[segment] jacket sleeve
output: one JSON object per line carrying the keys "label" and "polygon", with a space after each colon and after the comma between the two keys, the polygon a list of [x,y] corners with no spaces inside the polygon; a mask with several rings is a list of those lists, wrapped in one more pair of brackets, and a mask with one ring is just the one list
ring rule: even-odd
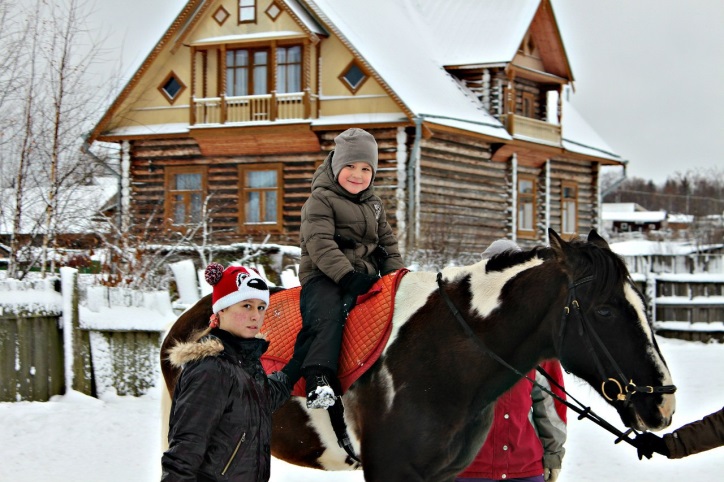
{"label": "jacket sleeve", "polygon": [[285,373],[281,371],[278,371],[268,375],[269,402],[270,400],[271,411],[274,412],[283,405],[290,399],[292,387],[289,379]]}
{"label": "jacket sleeve", "polygon": [[380,274],[384,275],[405,267],[399,249],[398,241],[386,219],[386,214],[384,208],[379,217],[377,230],[379,239],[378,245],[383,249],[385,253],[383,257],[378,260]]}
{"label": "jacket sleeve", "polygon": [[206,359],[199,362],[192,362],[182,371],[174,396],[174,401],[169,422],[169,447],[162,457],[162,482],[183,481],[196,481],[199,468],[203,462],[205,453],[212,434],[219,422],[225,409],[230,387],[226,377],[219,377],[218,365],[219,361],[214,359]]}
{"label": "jacket sleeve", "polygon": [[302,210],[301,235],[305,241],[307,251],[312,261],[322,272],[336,283],[346,274],[354,270],[353,266],[340,249],[334,238],[335,230],[335,220],[334,211],[328,199],[313,192],[306,202]]}
{"label": "jacket sleeve", "polygon": [[701,420],[685,425],[676,430],[670,434],[666,434],[663,438],[670,453],[669,458],[673,459],[680,458],[724,445],[724,407],[721,410],[706,416]]}
{"label": "jacket sleeve", "polygon": [[[545,391],[534,385],[531,394],[533,404],[532,413],[533,421],[544,449],[543,463],[545,468],[561,468],[565,450],[564,446],[567,437],[566,416],[566,407]],[[553,378],[556,382],[563,386],[563,378],[560,364],[556,361],[548,361],[540,364]],[[536,371],[536,381],[563,398],[564,394],[554,387],[550,383],[544,376]]]}

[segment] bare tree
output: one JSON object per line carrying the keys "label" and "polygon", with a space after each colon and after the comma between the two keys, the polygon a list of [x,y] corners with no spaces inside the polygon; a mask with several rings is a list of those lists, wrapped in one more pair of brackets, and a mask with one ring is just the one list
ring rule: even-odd
{"label": "bare tree", "polygon": [[58,228],[67,212],[74,188],[86,183],[97,168],[80,150],[84,133],[92,126],[103,91],[89,84],[88,68],[100,59],[103,51],[95,47],[98,41],[91,38],[91,31],[86,28],[89,12],[85,0],[36,0],[31,9],[23,9],[28,6],[0,0],[0,22],[8,22],[18,27],[0,35],[0,41],[5,51],[17,53],[16,57],[9,56],[0,61],[0,86],[9,88],[0,93],[1,125],[10,127],[2,130],[2,172],[12,168],[13,178],[0,181],[0,185],[13,188],[15,194],[9,207],[3,207],[0,215],[6,220],[11,218],[9,276],[21,278],[20,253],[33,252],[28,247],[40,245],[38,252],[23,260],[26,272],[34,263],[44,275],[56,269]]}

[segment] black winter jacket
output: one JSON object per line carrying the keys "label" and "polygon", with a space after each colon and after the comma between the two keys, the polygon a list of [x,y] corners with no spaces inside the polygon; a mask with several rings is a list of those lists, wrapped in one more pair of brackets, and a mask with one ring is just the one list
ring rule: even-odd
{"label": "black winter jacket", "polygon": [[174,391],[169,424],[169,448],[162,457],[162,482],[183,481],[213,481],[264,482],[270,478],[270,442],[272,426],[271,414],[290,398],[290,387],[285,375],[279,371],[267,377],[259,359],[268,346],[268,342],[260,338],[240,339],[223,330],[213,329],[210,334],[197,342],[177,344],[169,351],[171,363],[183,368]]}

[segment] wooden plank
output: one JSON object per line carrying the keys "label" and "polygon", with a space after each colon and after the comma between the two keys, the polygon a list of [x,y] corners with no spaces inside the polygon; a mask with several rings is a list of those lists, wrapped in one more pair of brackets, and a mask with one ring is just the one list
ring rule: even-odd
{"label": "wooden plank", "polygon": [[17,376],[15,364],[16,364],[17,341],[18,335],[17,331],[18,321],[16,317],[2,317],[0,320],[0,402],[12,402],[16,401],[17,390],[16,385]]}
{"label": "wooden plank", "polygon": [[33,365],[32,380],[34,396],[33,401],[48,401],[50,396],[49,382],[48,340],[51,335],[51,323],[55,320],[44,317],[40,317],[31,319],[26,321],[32,323],[33,341],[32,350]]}

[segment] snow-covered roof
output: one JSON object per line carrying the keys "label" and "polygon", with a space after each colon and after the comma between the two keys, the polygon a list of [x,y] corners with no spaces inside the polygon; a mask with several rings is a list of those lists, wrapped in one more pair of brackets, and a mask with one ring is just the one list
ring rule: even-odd
{"label": "snow-covered roof", "polygon": [[625,212],[646,211],[643,207],[636,203],[602,203],[602,212]]}
{"label": "snow-covered roof", "polygon": [[278,38],[299,37],[304,35],[304,32],[294,31],[273,31],[271,32],[259,32],[251,34],[230,35],[211,37],[196,40],[191,43],[192,46],[214,45],[217,44],[238,42],[256,40],[263,40],[273,38]]}
{"label": "snow-covered roof", "polygon": [[648,223],[661,222],[665,220],[667,216],[667,211],[655,211],[633,212],[611,212],[603,211],[600,218],[605,221],[616,221],[636,223]]}
{"label": "snow-covered roof", "polygon": [[562,106],[562,121],[561,125],[562,133],[562,145],[566,150],[582,154],[605,158],[617,161],[622,161],[621,157],[603,140],[578,112],[568,100],[564,99]]}
{"label": "snow-covered roof", "polygon": [[394,93],[414,116],[452,119],[487,135],[503,139],[511,138],[501,123],[487,112],[474,97],[469,96],[465,90],[443,67],[442,63],[431,54],[437,51],[436,37],[432,33],[415,2],[406,1],[370,0],[363,2],[352,0],[315,0],[309,2],[319,17],[333,28],[338,36],[379,74]]}
{"label": "snow-covered roof", "polygon": [[683,243],[663,241],[633,240],[610,243],[611,250],[622,256],[657,255],[687,255],[695,253],[721,249],[724,245],[720,244],[706,245],[698,245],[694,243]]}
{"label": "snow-covered roof", "polygon": [[[93,216],[99,212],[118,191],[118,179],[111,177],[95,178],[93,185],[80,185],[61,190],[58,195],[58,210],[56,231],[62,234],[95,232],[100,228],[97,222],[93,220]],[[21,227],[21,233],[45,233],[44,219],[47,202],[48,189],[44,187],[32,187],[23,190]],[[9,234],[13,232],[13,220],[14,208],[16,201],[14,188],[0,190],[0,233]]]}
{"label": "snow-covered roof", "polygon": [[433,39],[435,48],[431,53],[438,62],[444,65],[458,65],[489,64],[510,62],[514,57],[531,23],[540,3],[540,0],[488,0],[484,1],[468,0],[455,0],[453,1],[401,2],[409,5],[416,4],[410,15],[418,13]]}

